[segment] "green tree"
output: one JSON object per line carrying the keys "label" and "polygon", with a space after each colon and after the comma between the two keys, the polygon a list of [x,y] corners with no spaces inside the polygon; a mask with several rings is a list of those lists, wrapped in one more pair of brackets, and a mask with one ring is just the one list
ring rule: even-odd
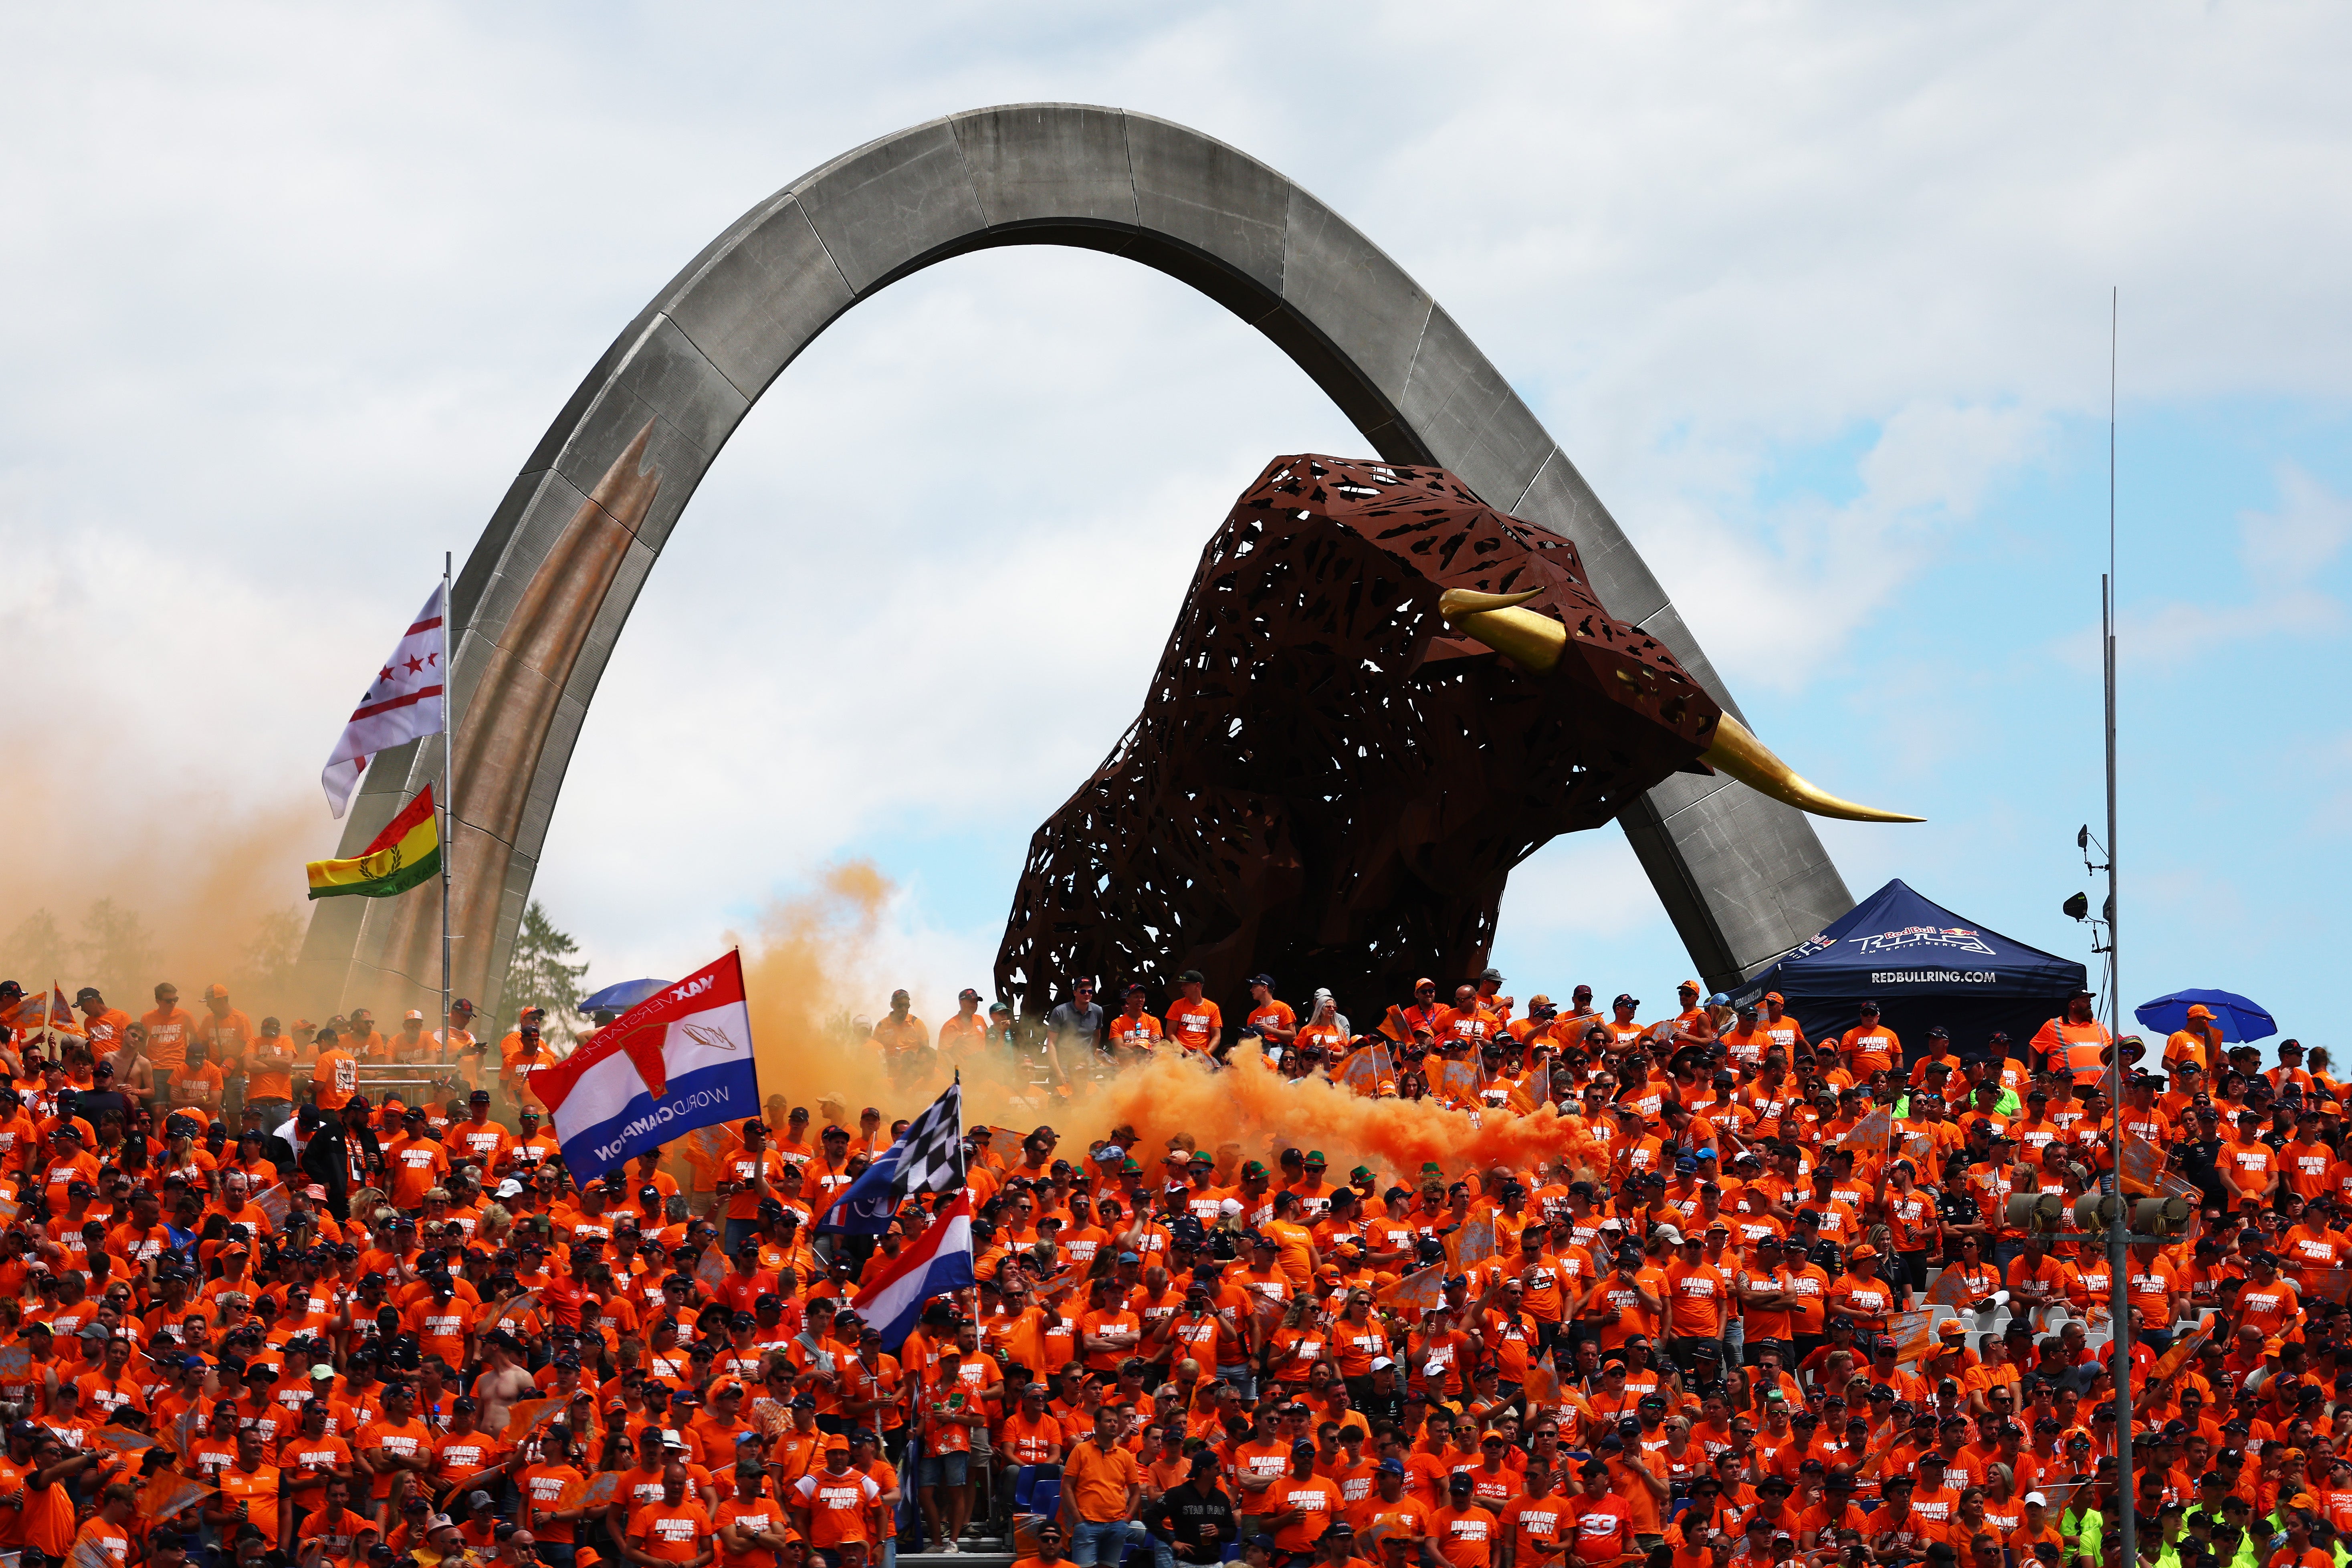
{"label": "green tree", "polygon": [[[261,1008],[275,1010],[291,1005],[301,948],[308,926],[301,905],[295,905],[262,914],[254,925],[239,957],[238,980],[255,1000],[254,1018],[262,1017]],[[429,1027],[439,1028],[437,1018]]]}
{"label": "green tree", "polygon": [[71,946],[53,914],[43,907],[21,919],[0,947],[0,979],[16,978],[28,994],[44,994],[52,979],[63,983],[71,965]]}
{"label": "green tree", "polygon": [[541,905],[535,900],[529,901],[512,954],[500,1001],[508,1017],[517,1016],[527,1005],[546,1008],[547,1016],[543,1027],[550,1043],[570,1045],[580,1037],[584,1021],[578,1010],[589,962],[569,962],[579,948],[575,939],[555,928]]}
{"label": "green tree", "polygon": [[80,984],[95,984],[111,1005],[126,1007],[134,1014],[144,1009],[143,998],[156,982],[161,955],[138,913],[109,897],[92,903],[83,921],[83,938],[79,946],[80,982],[68,986],[70,994]]}

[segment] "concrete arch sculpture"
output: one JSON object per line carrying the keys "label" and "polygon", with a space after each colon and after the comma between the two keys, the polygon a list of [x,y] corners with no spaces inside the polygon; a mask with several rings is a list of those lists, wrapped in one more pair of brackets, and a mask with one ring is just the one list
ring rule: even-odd
{"label": "concrete arch sculpture", "polygon": [[[1023,104],[958,113],[883,137],[821,166],[751,209],[662,289],[592,368],[513,482],[455,582],[453,675],[463,718],[453,773],[456,986],[503,1024],[499,988],[572,746],[611,648],[677,518],[729,436],[769,384],[837,316],[901,278],[958,254],[1008,245],[1064,245],[1119,254],[1192,285],[1270,338],[1329,395],[1382,458],[1448,468],[1490,504],[1572,538],[1606,606],[1661,639],[1728,711],[1738,711],[1662,587],[1565,454],[1444,309],[1360,232],[1279,172],[1201,132],[1144,114],[1075,104]],[[1724,987],[1808,938],[1853,902],[1805,816],[1724,776],[1675,775],[1620,821],[1705,979]],[[322,902],[307,934],[303,964],[317,994],[378,1007],[418,1005],[439,987],[438,910],[415,899]],[[340,853],[354,855],[441,765],[437,739],[384,754],[371,767],[348,818]]]}

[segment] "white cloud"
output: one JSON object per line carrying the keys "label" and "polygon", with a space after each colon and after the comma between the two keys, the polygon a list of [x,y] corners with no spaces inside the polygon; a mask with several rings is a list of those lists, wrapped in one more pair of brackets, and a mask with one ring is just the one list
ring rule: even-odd
{"label": "white cloud", "polygon": [[[2292,462],[2279,465],[2276,479],[2282,504],[2276,511],[2241,511],[2238,551],[2246,590],[2236,597],[2225,596],[2218,583],[2208,583],[2206,593],[2128,605],[2119,620],[2116,648],[2125,668],[2175,672],[2216,657],[2284,642],[2303,642],[2339,635],[2352,620],[2342,599],[2315,581],[2352,540],[2352,505]],[[2097,668],[2099,660],[2097,632],[2093,628],[2070,634],[2058,644],[2075,668]]]}
{"label": "white cloud", "polygon": [[[17,605],[0,630],[20,712],[81,717],[89,833],[114,834],[149,810],[129,758],[169,755],[174,778],[243,800],[307,803],[339,710],[446,546],[463,551],[582,371],[675,267],[767,190],[863,139],[952,108],[1044,97],[1119,103],[1188,121],[1261,155],[1330,201],[1423,280],[1517,382],[1635,537],[1731,682],[1805,699],[1984,517],[1987,495],[2105,396],[2105,289],[2123,284],[2127,395],[2345,397],[2352,365],[2341,178],[2352,121],[2337,77],[2352,16],[2312,9],[2010,5],[1865,10],[1755,5],[1359,7],[1341,29],[1317,8],[898,10],[405,8],[19,9],[0,17],[0,161],[11,220],[0,276],[17,307],[0,321],[0,518]],[[1198,548],[1234,494],[1276,451],[1360,447],[1300,374],[1223,312],[1106,258],[1017,252],[963,259],[899,286],[836,326],[772,391],[713,473],[639,607],[583,738],[542,880],[597,952],[652,953],[691,921],[698,936],[865,838],[910,828],[1025,837],[1130,719]],[[2245,521],[2248,569],[2288,585],[2341,550],[2347,514],[2315,481],[2285,476],[2276,515]],[[1852,494],[1808,482],[1769,493],[1783,453],[1868,434]],[[2278,589],[2250,607],[2325,628],[2333,604]],[[1513,918],[1554,917],[1514,889]]]}

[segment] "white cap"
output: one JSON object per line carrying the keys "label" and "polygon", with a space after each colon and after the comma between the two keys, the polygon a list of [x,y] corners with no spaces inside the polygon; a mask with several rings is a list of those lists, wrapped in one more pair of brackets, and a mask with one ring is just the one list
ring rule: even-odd
{"label": "white cap", "polygon": [[524,1189],[521,1182],[509,1178],[501,1182],[496,1189],[495,1195],[502,1199],[522,1195]]}
{"label": "white cap", "polygon": [[2026,1503],[2043,1506],[2047,1506],[2047,1500],[2044,1495],[2038,1490],[2029,1492],[2025,1495],[2023,1500]]}
{"label": "white cap", "polygon": [[1669,1225],[1660,1225],[1655,1229],[1655,1234],[1670,1245],[1678,1246],[1683,1244],[1682,1235],[1676,1227]]}
{"label": "white cap", "polygon": [[419,1010],[415,1009],[410,1009],[404,1014],[404,1021],[424,1021],[425,1015]]}
{"label": "white cap", "polygon": [[1375,1357],[1370,1363],[1370,1370],[1376,1372],[1387,1370],[1395,1365],[1392,1361],[1385,1357]]}

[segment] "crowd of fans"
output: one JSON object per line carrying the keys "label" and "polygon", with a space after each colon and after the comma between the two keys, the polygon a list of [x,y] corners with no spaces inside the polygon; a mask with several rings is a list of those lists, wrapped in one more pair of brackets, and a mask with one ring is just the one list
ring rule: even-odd
{"label": "crowd of fans", "polygon": [[[2118,1560],[2117,1375],[2128,1375],[2140,1552],[2154,1568],[2332,1568],[2352,1489],[2332,1422],[2352,1398],[2340,1215],[2352,1197],[2338,1084],[2291,1041],[2268,1072],[2200,1019],[2155,1049],[2107,1037],[2080,996],[2031,1040],[1906,1045],[1869,1010],[1817,1041],[1771,996],[1741,1012],[1685,984],[1672,1013],[1643,1023],[1637,1000],[1514,1003],[1491,973],[1442,1002],[1427,982],[1360,1032],[1319,994],[1300,1018],[1260,975],[1233,1029],[1192,975],[1154,1013],[1139,989],[1108,1010],[1078,984],[1041,1030],[1018,1030],[971,992],[936,1036],[898,995],[869,1037],[898,1084],[990,1058],[1044,1110],[1027,1133],[974,1125],[967,1142],[976,1287],[930,1302],[898,1345],[848,1304],[949,1194],[919,1195],[878,1238],[818,1234],[825,1212],[907,1122],[788,1101],[583,1184],[568,1172],[530,1082],[554,1058],[528,1016],[492,1051],[464,1008],[446,1038],[413,1013],[384,1035],[366,1015],[253,1024],[215,986],[192,1015],[167,985],[136,1021],[85,989],[70,1016],[0,984],[0,1163],[9,1181],[0,1265],[0,1398],[15,1407],[0,1464],[0,1551],[106,1563],[510,1564],[853,1568],[1014,1528],[1026,1559],[1432,1568],[1714,1568],[1776,1562],[2089,1568]],[[1216,1071],[1318,1079],[1458,1113],[1465,1148],[1504,1119],[1538,1119],[1528,1164],[1438,1160],[1383,1170],[1373,1149],[1244,1145],[1230,1127],[1053,1126],[1099,1113],[1085,1084],[1175,1052]],[[2127,1257],[2128,1362],[2105,1352],[2113,1279],[2099,1245],[2048,1240],[2011,1212],[2012,1193],[2092,1191],[2137,1143],[2199,1204],[2189,1231]],[[426,1093],[369,1094],[378,1068],[407,1067]],[[1906,1314],[1932,1300],[1956,1312],[1923,1337]]]}
{"label": "crowd of fans", "polygon": [[[2333,1413],[2352,1395],[2341,1218],[2352,1203],[2340,1085],[2291,1040],[2267,1072],[2200,1011],[2159,1048],[2107,1034],[2083,993],[2024,1043],[1998,1035],[1960,1055],[1941,1028],[1906,1047],[1870,1007],[1816,1042],[1773,994],[1739,1011],[1686,984],[1671,1016],[1643,1023],[1634,996],[1515,1005],[1492,971],[1441,1005],[1430,982],[1360,1033],[1318,993],[1300,1016],[1258,975],[1235,1030],[1189,974],[1156,1016],[1140,985],[1110,1012],[1081,980],[1040,1033],[979,1017],[975,992],[935,1037],[898,994],[871,1043],[908,1082],[994,1050],[1018,1058],[1040,1100],[1154,1052],[1186,1051],[1223,1069],[1328,1079],[1367,1095],[1436,1101],[1474,1127],[1549,1112],[1551,1154],[1527,1166],[1335,1170],[1320,1150],[1282,1147],[1257,1160],[1210,1126],[1143,1150],[1131,1127],[1100,1128],[1076,1151],[1047,1124],[1005,1150],[1003,1133],[972,1130],[977,1292],[893,1361],[919,1411],[946,1385],[992,1410],[994,1464],[1076,1467],[1042,1553],[1090,1564],[1148,1546],[1160,1561],[1440,1558],[1458,1568],[1646,1562],[1686,1568],[1750,1560],[2112,1563],[2119,1548],[2112,1274],[2103,1241],[2053,1241],[2011,1210],[2013,1194],[2057,1191],[2066,1206],[2115,1173],[2119,1142],[2152,1152],[2163,1187],[2193,1195],[2195,1217],[2177,1240],[2132,1246],[2126,1271],[2140,1552],[2151,1563],[2332,1563],[2336,1531],[2352,1525],[2352,1456],[2337,1459]],[[1930,1300],[1955,1309],[1921,1344],[1895,1335]],[[848,1150],[847,1129],[825,1129],[819,1148]]]}

